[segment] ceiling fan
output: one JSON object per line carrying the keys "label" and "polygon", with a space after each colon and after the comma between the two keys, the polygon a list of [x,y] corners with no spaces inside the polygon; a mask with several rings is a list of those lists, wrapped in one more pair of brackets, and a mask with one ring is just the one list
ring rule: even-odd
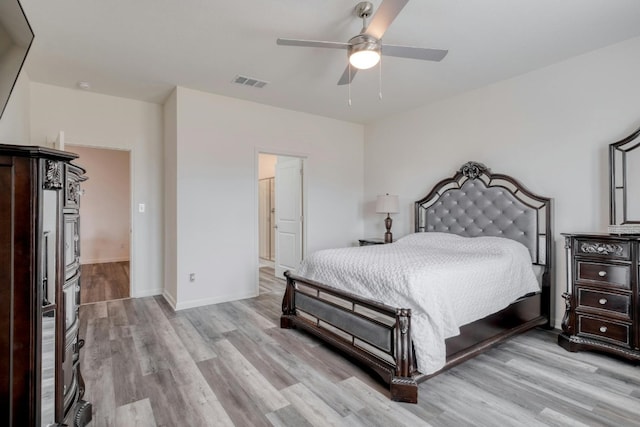
{"label": "ceiling fan", "polygon": [[278,38],[276,44],[288,46],[317,47],[339,49],[346,49],[349,63],[338,83],[340,85],[351,83],[358,69],[367,69],[376,65],[379,61],[382,54],[390,56],[433,61],[441,61],[447,54],[449,50],[434,49],[415,47],[383,44],[381,39],[388,28],[409,0],[383,0],[368,26],[366,20],[372,15],[373,7],[372,2],[366,1],[358,3],[355,8],[355,14],[363,20],[363,27],[360,33],[350,39],[347,43],[324,41]]}

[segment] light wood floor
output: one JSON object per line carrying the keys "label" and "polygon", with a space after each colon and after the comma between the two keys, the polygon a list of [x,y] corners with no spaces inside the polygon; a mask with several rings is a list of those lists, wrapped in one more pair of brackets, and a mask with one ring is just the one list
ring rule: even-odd
{"label": "light wood floor", "polygon": [[81,294],[81,303],[83,304],[125,298],[130,297],[130,285],[129,262],[123,262],[106,263],[90,264],[85,264],[81,266],[82,289]]}
{"label": "light wood floor", "polygon": [[640,367],[596,353],[568,353],[557,345],[555,332],[536,330],[519,336],[451,370],[421,384],[418,405],[391,402],[385,388],[344,357],[300,331],[280,329],[278,325],[284,282],[273,278],[265,268],[261,273],[261,295],[256,298],[173,312],[162,297],[117,300],[81,306],[81,335],[87,342],[81,353],[81,368],[87,387],[85,399],[92,402],[94,410],[92,426],[331,426],[640,426]]}

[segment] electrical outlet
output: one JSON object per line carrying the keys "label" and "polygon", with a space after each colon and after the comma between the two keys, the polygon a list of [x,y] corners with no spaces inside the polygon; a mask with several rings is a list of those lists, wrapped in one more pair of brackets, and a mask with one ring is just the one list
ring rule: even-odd
{"label": "electrical outlet", "polygon": [[191,273],[190,272],[189,277],[190,282],[195,282],[195,273]]}

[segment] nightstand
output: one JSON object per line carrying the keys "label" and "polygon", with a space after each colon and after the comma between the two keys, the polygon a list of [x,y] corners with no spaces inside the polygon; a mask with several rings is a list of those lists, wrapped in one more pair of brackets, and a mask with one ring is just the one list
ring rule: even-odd
{"label": "nightstand", "polygon": [[568,234],[563,234],[566,241],[565,247],[567,252],[567,292],[563,294],[566,306],[566,311],[562,324],[563,333],[558,336],[558,343],[568,351],[595,350],[612,353],[631,360],[640,361],[640,310],[638,285],[639,259],[639,243],[640,237],[591,233],[587,234]]}
{"label": "nightstand", "polygon": [[367,238],[363,239],[359,239],[359,246],[364,246],[373,245],[384,244],[384,239],[380,238]]}

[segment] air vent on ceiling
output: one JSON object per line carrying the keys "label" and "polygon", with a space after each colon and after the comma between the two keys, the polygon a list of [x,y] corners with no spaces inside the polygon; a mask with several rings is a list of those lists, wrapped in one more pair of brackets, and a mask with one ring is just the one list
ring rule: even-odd
{"label": "air vent on ceiling", "polygon": [[233,82],[239,84],[258,88],[262,88],[268,84],[268,82],[256,79],[256,78],[249,77],[240,75],[236,75],[233,80]]}

